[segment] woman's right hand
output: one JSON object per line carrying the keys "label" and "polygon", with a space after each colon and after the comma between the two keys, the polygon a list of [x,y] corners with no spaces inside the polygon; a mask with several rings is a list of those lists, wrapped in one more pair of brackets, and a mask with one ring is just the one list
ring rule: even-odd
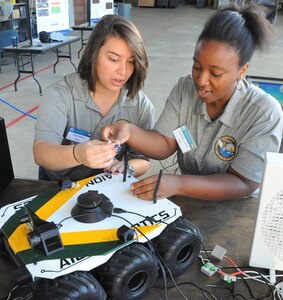
{"label": "woman's right hand", "polygon": [[106,142],[96,140],[92,140],[81,144],[77,144],[74,150],[74,155],[77,161],[84,165],[94,169],[101,168],[106,168],[112,164],[114,159],[118,152],[119,143]]}
{"label": "woman's right hand", "polygon": [[130,128],[131,124],[127,122],[122,122],[122,121],[117,123],[106,125],[101,129],[101,139],[108,142],[110,141],[113,143],[117,142],[120,144],[127,142],[130,137]]}

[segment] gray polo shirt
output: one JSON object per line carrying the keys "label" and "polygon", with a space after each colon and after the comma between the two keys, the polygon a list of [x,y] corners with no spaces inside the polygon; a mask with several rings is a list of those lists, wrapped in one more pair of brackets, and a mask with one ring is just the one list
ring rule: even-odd
{"label": "gray polo shirt", "polygon": [[[126,96],[127,90],[123,89],[117,102],[105,116],[101,115],[99,109],[90,95],[86,81],[81,79],[78,73],[72,73],[64,76],[64,79],[47,89],[40,103],[37,122],[36,123],[34,140],[44,140],[56,144],[65,144],[63,145],[73,144],[73,142],[65,138],[71,128],[87,131],[91,134],[91,139],[100,140],[100,130],[104,125],[113,123],[120,119],[126,119],[144,129],[151,129],[154,124],[154,108],[148,97],[141,91],[138,94],[134,99],[130,100]],[[47,174],[51,179],[56,180],[63,176],[68,176],[73,180],[78,180],[93,175],[94,173],[101,172],[101,169],[95,172],[91,169],[83,166],[78,167],[60,172],[53,172],[46,170]]]}
{"label": "gray polo shirt", "polygon": [[266,152],[278,152],[282,138],[283,124],[283,119],[281,107],[275,99],[257,87],[243,79],[228,103],[222,115],[217,119],[212,121],[207,113],[206,104],[199,99],[191,75],[180,78],[178,82],[172,90],[167,101],[164,109],[155,127],[155,129],[164,135],[174,139],[172,131],[184,124],[188,127],[189,131],[198,147],[184,155],[178,147],[178,161],[182,174],[188,174],[203,175],[219,173],[225,173],[230,165],[236,171],[243,176],[255,182],[260,183],[264,162],[264,157]]}

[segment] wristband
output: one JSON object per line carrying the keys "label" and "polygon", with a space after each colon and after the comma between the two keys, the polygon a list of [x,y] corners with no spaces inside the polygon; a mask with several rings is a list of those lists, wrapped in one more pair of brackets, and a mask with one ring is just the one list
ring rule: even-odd
{"label": "wristband", "polygon": [[80,164],[82,163],[76,158],[75,152],[75,149],[78,144],[75,144],[73,147],[73,156],[76,161]]}

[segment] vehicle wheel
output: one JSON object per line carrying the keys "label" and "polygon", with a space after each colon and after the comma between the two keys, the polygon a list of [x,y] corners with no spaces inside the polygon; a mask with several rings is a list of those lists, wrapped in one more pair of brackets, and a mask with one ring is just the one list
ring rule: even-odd
{"label": "vehicle wheel", "polygon": [[10,257],[8,250],[7,252],[6,244],[8,244],[7,240],[2,232],[0,232],[0,257],[2,257],[11,262],[12,262],[12,257]]}
{"label": "vehicle wheel", "polygon": [[107,293],[108,299],[124,300],[133,299],[139,299],[145,296],[145,295],[154,284],[158,276],[159,267],[158,266],[158,262],[154,254],[143,245],[134,243],[116,252],[105,264],[98,268],[97,272],[99,280]]}
{"label": "vehicle wheel", "polygon": [[91,300],[89,299],[98,300],[105,300],[107,296],[104,290],[100,284],[93,275],[88,272],[74,272],[67,275],[62,276],[52,280],[46,279],[40,279],[36,286],[36,289],[34,293],[34,299],[38,300]]}
{"label": "vehicle wheel", "polygon": [[5,251],[4,236],[4,235],[1,231],[0,233],[0,252]]}
{"label": "vehicle wheel", "polygon": [[168,225],[160,235],[152,240],[158,252],[170,270],[173,276],[177,276],[183,273],[192,266],[198,257],[202,244],[203,238],[198,228],[184,218],[180,217],[172,223]]}

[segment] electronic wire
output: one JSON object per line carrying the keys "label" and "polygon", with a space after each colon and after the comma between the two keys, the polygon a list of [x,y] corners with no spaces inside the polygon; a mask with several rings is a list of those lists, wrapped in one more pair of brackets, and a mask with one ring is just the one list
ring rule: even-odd
{"label": "electronic wire", "polygon": [[[276,299],[283,300],[283,295],[281,290],[272,283],[268,277],[264,275],[254,268],[253,267],[254,271],[250,271],[244,270],[241,269],[248,268],[252,268],[250,267],[241,267],[237,266],[235,262],[230,258],[230,257],[226,256],[224,257],[231,263],[233,267],[229,267],[223,268],[216,266],[217,268],[217,272],[220,274],[224,275],[224,274],[237,277],[237,279],[242,279],[248,290],[251,297],[252,298],[247,298],[240,294],[233,294],[233,300],[237,297],[241,297],[243,299],[247,299],[247,300],[251,299],[258,300],[267,299],[271,299],[270,296],[274,300]],[[259,282],[264,284],[268,287],[268,291],[265,295],[258,297],[255,296],[252,291],[246,280],[251,279]],[[201,254],[200,253],[199,258],[201,259],[203,266],[207,261],[211,262],[209,261],[211,260],[203,258]],[[223,271],[225,269],[236,269],[237,271],[230,274],[227,273]],[[258,276],[252,276],[248,274],[255,274]],[[271,289],[273,288],[274,290]]]}
{"label": "electronic wire", "polygon": [[[166,171],[170,173],[176,174],[179,169],[179,166],[177,160],[177,153],[173,156],[172,161],[172,163],[168,166],[164,166],[163,162],[160,159],[159,162],[164,171]],[[174,167],[175,167],[174,169],[170,169]]]}
{"label": "electronic wire", "polygon": [[[134,226],[135,229],[139,231],[139,233],[145,237],[148,242],[155,250],[155,252],[160,260],[167,270],[174,285],[177,290],[182,296],[185,300],[189,300],[183,293],[179,288],[176,282],[170,269],[165,262],[154,245],[139,229],[140,228],[138,228]],[[126,211],[129,213],[131,212]]]}
{"label": "electronic wire", "polygon": [[[139,229],[139,228],[133,225],[132,225],[147,241],[154,249],[155,250],[155,254],[157,254],[158,258],[166,268],[175,287],[182,296],[184,299],[188,300],[188,299],[179,288],[174,278],[170,269],[165,262],[159,253],[152,241],[147,238]],[[146,216],[133,212],[125,210],[118,208],[115,209],[118,210],[121,212],[119,213],[127,213],[137,215],[144,218],[146,220],[150,220],[150,219],[154,221],[155,220],[150,217]],[[114,208],[114,212],[115,210]]]}
{"label": "electronic wire", "polygon": [[[209,299],[210,300],[206,294],[208,294],[213,300],[217,300],[217,298],[210,292],[204,288],[201,287],[194,283],[187,281],[183,282],[178,282],[178,286],[185,285],[190,285],[196,288],[201,291],[205,299]],[[172,288],[175,286],[171,286],[168,288]]]}
{"label": "electronic wire", "polygon": [[[173,283],[174,283],[175,287],[185,300],[189,300],[183,293],[179,288],[169,268],[158,252],[158,251],[152,242],[144,235],[142,231],[128,220],[125,218],[115,214],[110,215],[99,212],[89,212],[91,213],[81,214],[75,217],[78,217],[83,216],[91,214],[102,214],[108,216],[113,216],[121,219],[125,221],[133,228],[141,234],[154,249],[155,250],[155,254],[157,254],[158,261],[160,260],[161,262],[168,272]],[[119,213],[117,214],[124,213],[135,214],[148,220],[152,219],[152,218],[133,212],[127,211],[123,209],[119,208],[114,208],[113,211],[115,213]],[[59,228],[61,227],[63,222],[74,217],[75,216],[70,216],[61,220],[57,225],[58,229]],[[163,277],[165,285],[165,287],[167,286],[166,277],[165,273],[164,272],[163,276],[165,275],[165,278]],[[165,299],[167,300],[168,298],[167,294],[166,289],[164,289],[165,293]]]}
{"label": "electronic wire", "polygon": [[33,299],[33,293],[31,292],[30,291],[27,295],[14,298],[11,298],[13,293],[16,289],[21,288],[32,287],[28,285],[22,286],[17,285],[12,288],[12,289],[9,293],[8,298],[7,296],[6,300],[28,300]]}
{"label": "electronic wire", "polygon": [[[268,277],[262,274],[254,268],[254,271],[244,271],[241,269],[249,267],[239,267],[229,256],[224,256],[233,267],[222,268],[216,265],[218,274],[235,276],[239,279],[242,279],[247,288],[252,299],[257,300],[261,300],[271,296],[273,300],[283,300],[283,296],[282,291],[273,284]],[[147,238],[139,228],[134,225],[127,219],[117,214],[125,213],[137,215],[152,223],[156,223],[153,217],[145,216],[138,213],[129,211],[119,208],[114,208],[112,214],[108,214],[100,212],[91,212],[78,215],[83,216],[91,214],[102,214],[108,217],[113,216],[121,219],[128,223],[133,228],[136,235],[136,239],[138,240],[137,231],[146,239],[151,250],[153,249],[159,264],[163,276],[164,290],[164,294],[165,300],[168,300],[167,288],[169,289],[175,287],[185,300],[189,300],[188,299],[179,288],[180,285],[189,284],[197,288],[201,291],[204,298],[210,300],[218,300],[211,292],[207,290],[207,287],[213,288],[226,288],[224,286],[211,285],[207,285],[203,288],[191,282],[186,282],[176,283],[176,282],[169,268],[159,253],[152,241]],[[259,297],[255,297],[246,281],[247,279],[251,279],[267,285],[269,289],[268,293],[266,295]],[[198,237],[182,228],[174,226],[173,228],[190,234],[196,238],[201,244],[203,249],[199,255],[203,265],[211,260],[210,250],[206,250],[202,241]],[[233,293],[233,299],[239,297],[245,300],[249,300],[251,298],[247,298],[240,294],[234,294],[232,289],[226,287],[230,292],[232,296]],[[164,268],[165,267],[174,285],[170,287],[167,286],[166,272]],[[72,215],[61,220],[57,225],[58,229],[61,227],[63,222],[74,217]],[[223,271],[225,269],[234,269],[237,271],[230,274]],[[171,224],[161,220],[157,221],[170,227],[172,224]],[[28,294],[23,298],[17,298],[17,300],[28,300]],[[204,258],[201,254],[203,251],[208,258]],[[10,297],[12,290],[9,296],[6,300],[12,300]],[[258,276],[253,276],[254,273]]]}
{"label": "electronic wire", "polygon": [[[153,223],[156,222],[152,217],[142,215],[138,213],[125,210],[123,211],[126,213],[133,214],[144,218],[144,219],[149,221]],[[209,256],[209,255],[205,248],[203,243],[198,237],[191,233],[181,228],[177,227],[174,226],[174,230],[175,229],[186,232],[188,234],[189,234],[198,240],[202,246],[207,255]],[[171,224],[161,220],[160,222],[168,226],[168,227],[172,226]],[[213,297],[215,297],[212,294],[210,295]],[[178,285],[180,284],[175,283]],[[173,276],[172,273],[171,275]],[[173,279],[172,281],[174,282]],[[204,297],[206,297],[205,295]],[[193,283],[192,284],[193,286]]]}

